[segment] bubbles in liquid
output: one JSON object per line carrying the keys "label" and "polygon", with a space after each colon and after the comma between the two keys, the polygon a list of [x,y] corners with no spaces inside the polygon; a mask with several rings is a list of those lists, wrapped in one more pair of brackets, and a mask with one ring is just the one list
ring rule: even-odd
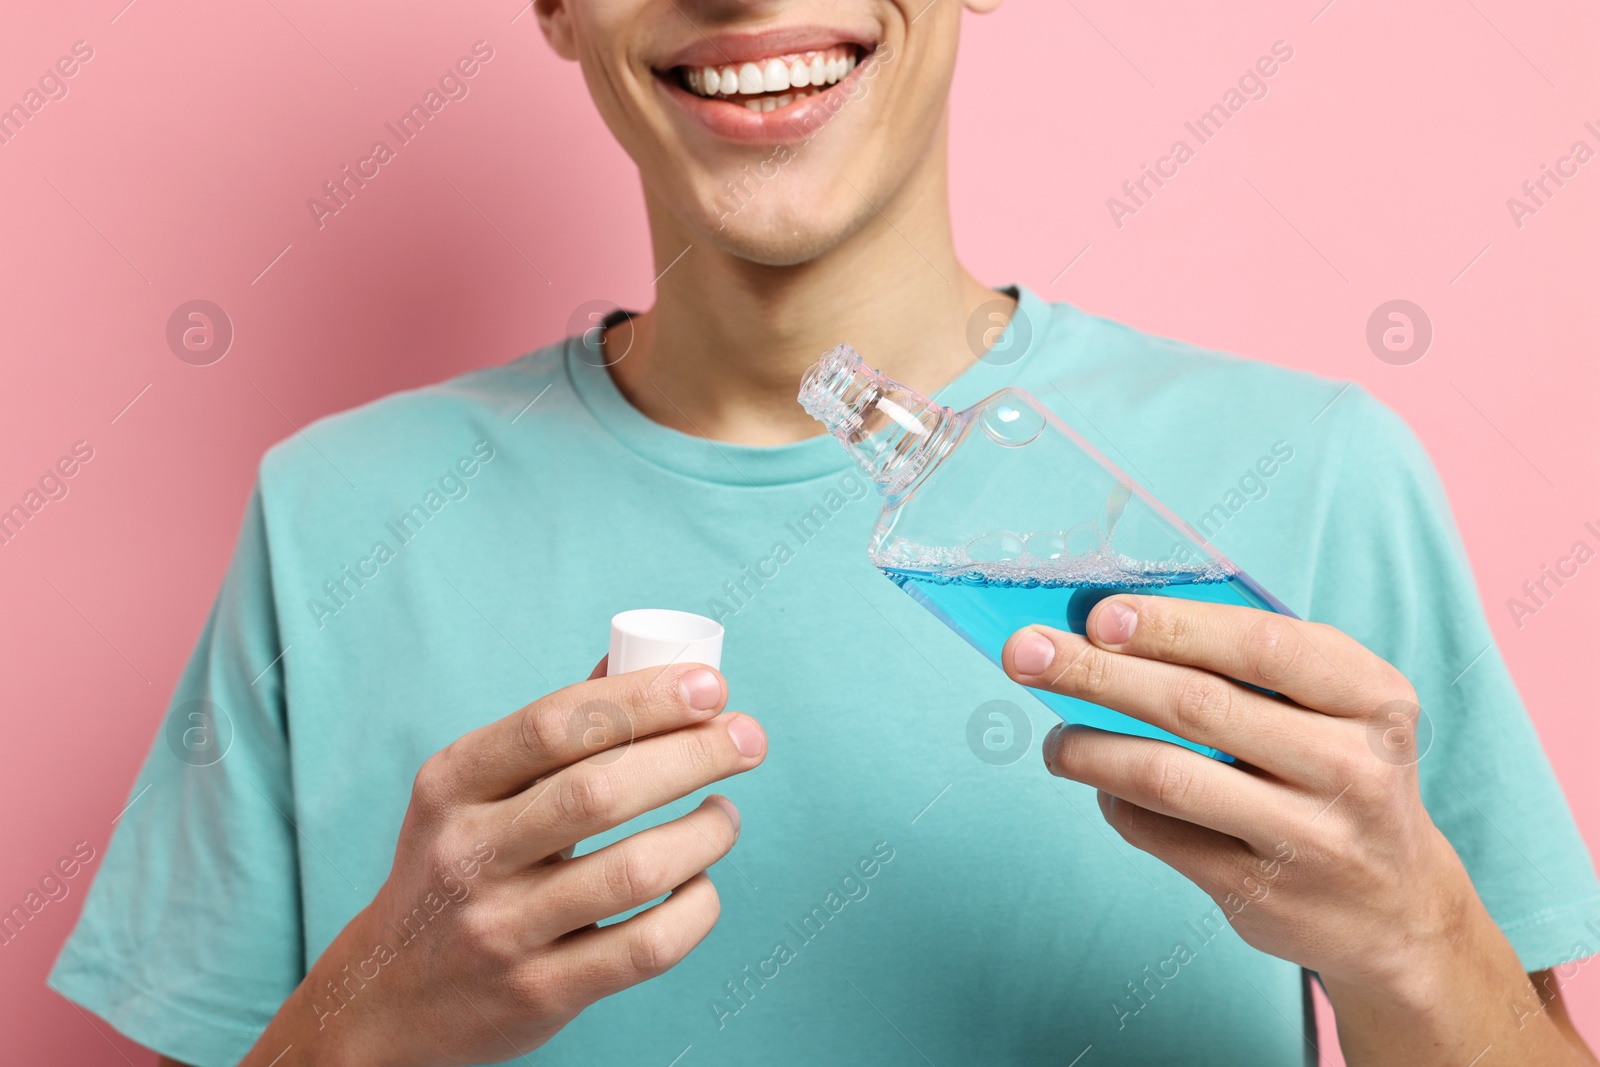
{"label": "bubbles in liquid", "polygon": [[1075,525],[1062,534],[1066,555],[1078,557],[1090,555],[1101,549],[1104,541],[1104,537],[1097,523],[1090,519]]}
{"label": "bubbles in liquid", "polygon": [[1223,582],[1235,576],[1238,570],[1227,563],[1203,559],[1182,562],[1137,560],[1108,550],[1103,540],[1089,551],[1072,551],[1089,532],[1076,528],[1065,532],[1045,531],[1021,535],[1008,531],[992,532],[957,547],[928,547],[897,540],[874,554],[873,562],[880,567],[919,572],[927,580],[935,582],[963,582],[1002,586],[1083,586],[1085,593],[1105,593],[1083,600],[1082,614],[1110,592],[1184,584]]}
{"label": "bubbles in liquid", "polygon": [[998,563],[1016,560],[1024,555],[1025,550],[1023,538],[1008,531],[998,531],[977,538],[970,542],[967,547],[969,558],[976,562]]}
{"label": "bubbles in liquid", "polygon": [[1020,403],[1002,402],[989,407],[980,414],[979,426],[988,438],[1003,447],[1016,448],[1030,444],[1039,437],[1046,425],[1043,416],[1029,405]]}
{"label": "bubbles in liquid", "polygon": [[1037,532],[1028,535],[1026,539],[1026,553],[1039,560],[1054,560],[1065,556],[1067,552],[1065,534],[1058,532]]}

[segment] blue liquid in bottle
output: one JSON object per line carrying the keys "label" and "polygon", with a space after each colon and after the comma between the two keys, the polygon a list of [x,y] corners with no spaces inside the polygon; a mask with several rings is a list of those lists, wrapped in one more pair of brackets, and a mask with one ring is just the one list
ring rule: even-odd
{"label": "blue liquid in bottle", "polygon": [[[1247,575],[1165,569],[1133,576],[1121,585],[1042,575],[1017,574],[987,575],[973,569],[954,574],[883,566],[880,571],[996,665],[1000,665],[1003,645],[1015,631],[1035,623],[1084,635],[1088,613],[1100,601],[1116,593],[1176,596],[1191,600],[1276,610],[1274,603]],[[1031,693],[1067,722],[1180,744],[1213,758],[1231,762],[1232,757],[1212,747],[1196,744],[1119,712],[1065,695],[1029,688]]]}
{"label": "blue liquid in bottle", "polygon": [[[868,367],[849,346],[838,346],[807,371],[799,402],[831,431],[878,489],[884,502],[867,551],[873,565],[998,667],[1004,642],[1019,628],[1035,624],[1082,633],[1092,606],[1113,593],[1167,596],[1293,614],[1028,392],[1007,387],[962,410],[948,408]],[[1225,762],[1234,757],[1099,705],[1032,688],[1030,692],[1067,722],[1170,742]]]}

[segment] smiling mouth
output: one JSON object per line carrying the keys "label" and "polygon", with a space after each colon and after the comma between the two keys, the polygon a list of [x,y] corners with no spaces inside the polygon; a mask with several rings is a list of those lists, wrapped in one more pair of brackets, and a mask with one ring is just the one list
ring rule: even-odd
{"label": "smiling mouth", "polygon": [[826,49],[783,54],[738,63],[703,67],[680,66],[671,69],[667,76],[688,92],[698,97],[740,104],[754,112],[769,112],[827,90],[848,76],[862,59],[856,45],[840,44]]}

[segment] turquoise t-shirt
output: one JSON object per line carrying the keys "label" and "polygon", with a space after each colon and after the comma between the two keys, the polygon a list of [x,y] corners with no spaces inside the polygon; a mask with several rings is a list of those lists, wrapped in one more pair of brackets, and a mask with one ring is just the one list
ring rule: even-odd
{"label": "turquoise t-shirt", "polygon": [[[870,567],[865,550],[878,499],[830,436],[772,449],[716,443],[661,427],[634,409],[572,339],[515,361],[323,420],[267,453],[230,571],[50,984],[136,1040],[187,1063],[220,1067],[241,1057],[313,961],[386,878],[416,768],[449,741],[587,674],[605,650],[610,615],[640,605],[680,608],[722,618],[731,705],[759,718],[771,742],[762,767],[719,786],[742,810],[742,840],[711,872],[723,903],[719,925],[674,971],[592,1006],[529,1059],[543,1065],[650,1064],[1290,1064],[1311,1053],[1302,970],[1244,945],[1208,896],[1104,825],[1091,790],[1046,774],[1037,749],[1054,716]],[[1403,669],[1419,692],[1433,735],[1419,768],[1426,802],[1529,971],[1600,951],[1600,887],[1559,789],[1491,637],[1443,492],[1421,447],[1400,420],[1361,389],[1152,337],[1020,290],[1020,311],[987,360],[977,362],[937,397],[963,407],[1008,384],[1028,388],[1302,616],[1336,625]],[[997,700],[1025,709],[1027,726],[1007,739],[980,708]],[[698,795],[590,842],[595,847],[688,810]]]}

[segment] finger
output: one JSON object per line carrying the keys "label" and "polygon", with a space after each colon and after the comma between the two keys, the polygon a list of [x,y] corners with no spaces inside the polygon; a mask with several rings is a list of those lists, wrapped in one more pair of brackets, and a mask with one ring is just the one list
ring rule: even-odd
{"label": "finger", "polygon": [[540,944],[650,902],[714,864],[730,851],[738,837],[739,815],[730,800],[712,795],[688,815],[643,831],[594,852],[555,866],[542,880],[538,904],[527,925],[536,942]]}
{"label": "finger", "polygon": [[1213,829],[1259,847],[1281,839],[1279,829],[1287,820],[1296,796],[1270,780],[1241,771],[1182,747],[1157,740],[1116,734],[1079,726],[1057,726],[1046,738],[1042,747],[1047,767],[1056,775],[1080,781],[1155,812]]}
{"label": "finger", "polygon": [[1398,670],[1348,636],[1332,627],[1243,606],[1205,603],[1170,597],[1119,595],[1100,602],[1089,614],[1085,633],[1096,645],[1118,652],[1201,668],[1281,694],[1309,709],[1338,716],[1365,717],[1386,700],[1409,698],[1410,685]]}
{"label": "finger", "polygon": [[558,943],[547,959],[554,973],[565,975],[562,986],[571,990],[579,1008],[664,973],[683,959],[710,932],[720,914],[720,898],[706,873],[699,873],[673,891],[665,901],[619,923],[571,934]]}
{"label": "finger", "polygon": [[497,803],[490,819],[504,819],[510,830],[504,848],[509,865],[531,864],[566,846],[612,828],[724,778],[752,769],[765,758],[766,736],[754,719],[740,713],[730,713],[714,720],[637,741],[623,754],[603,753],[558,771],[516,796]]}
{"label": "finger", "polygon": [[609,655],[602,657],[586,680],[592,680],[606,676],[609,658]]}
{"label": "finger", "polygon": [[1268,871],[1281,871],[1281,867],[1263,862],[1251,848],[1237,838],[1150,810],[1102,791],[1097,796],[1104,819],[1127,843],[1165,862],[1220,902],[1227,902],[1231,893],[1233,903],[1263,900],[1275,879]]}
{"label": "finger", "polygon": [[499,720],[461,737],[430,760],[439,764],[430,771],[460,800],[495,800],[514,795],[544,775],[619,744],[710,719],[726,704],[726,685],[721,675],[703,664],[682,664],[664,670],[653,668],[611,677],[597,677],[560,689]]}
{"label": "finger", "polygon": [[1341,723],[1252,690],[1206,670],[1104,650],[1075,634],[1034,625],[1017,633],[1008,641],[1001,658],[1009,675],[1022,684],[1066,695],[1124,713],[1190,741],[1219,749],[1284,779],[1325,785],[1324,753],[1343,743]]}

